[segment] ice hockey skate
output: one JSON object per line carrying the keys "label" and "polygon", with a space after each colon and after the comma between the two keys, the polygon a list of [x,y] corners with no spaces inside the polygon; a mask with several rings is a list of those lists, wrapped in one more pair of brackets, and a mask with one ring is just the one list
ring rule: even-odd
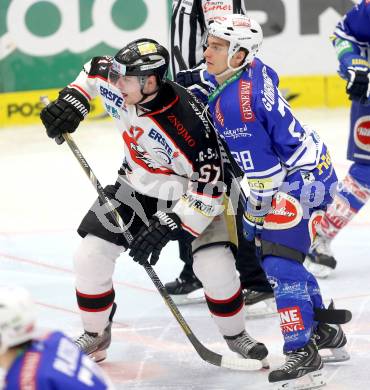
{"label": "ice hockey skate", "polygon": [[97,363],[101,362],[106,359],[107,355],[107,350],[111,343],[111,330],[113,317],[116,310],[116,305],[114,302],[112,309],[109,319],[109,323],[101,334],[86,331],[73,341],[78,347],[81,350],[87,354],[91,359]]}
{"label": "ice hockey skate", "polygon": [[195,276],[189,279],[176,278],[176,280],[165,284],[165,288],[172,299],[177,305],[184,305],[205,302],[204,291],[201,283]]}
{"label": "ice hockey skate", "polygon": [[244,289],[243,292],[243,297],[245,304],[246,318],[255,317],[260,317],[273,315],[277,313],[276,305],[273,293],[269,292],[258,291],[251,289]]}
{"label": "ice hockey skate", "polygon": [[352,319],[352,314],[349,310],[343,309],[336,309],[332,299],[327,309],[315,309],[315,320],[318,321],[318,325],[314,333],[315,340],[322,359],[324,363],[337,362],[345,361],[351,359],[344,347],[348,342],[340,324],[344,324],[348,322]]}
{"label": "ice hockey skate", "polygon": [[334,257],[330,247],[331,239],[330,239],[318,234],[315,239],[305,260],[304,264],[307,269],[316,277],[321,278],[327,278],[333,271],[336,267],[337,262]]}
{"label": "ice hockey skate", "polygon": [[275,389],[278,390],[301,390],[318,389],[325,385],[322,373],[323,363],[316,344],[313,338],[303,347],[291,352],[286,353],[286,361],[282,366],[275,370],[271,371],[268,378],[270,383],[274,383]]}
{"label": "ice hockey skate", "polygon": [[329,350],[330,354],[326,354],[320,353],[321,356],[324,363],[339,362],[349,360],[350,356],[344,347],[346,345],[347,341],[346,337],[340,325],[321,323],[320,322],[315,332],[315,337],[318,349],[320,350]]}
{"label": "ice hockey skate", "polygon": [[261,361],[263,368],[269,368],[269,364],[266,358],[268,354],[268,350],[264,344],[259,342],[254,339],[245,331],[235,336],[229,337],[224,335],[224,338],[230,350],[234,352],[247,359],[256,359]]}

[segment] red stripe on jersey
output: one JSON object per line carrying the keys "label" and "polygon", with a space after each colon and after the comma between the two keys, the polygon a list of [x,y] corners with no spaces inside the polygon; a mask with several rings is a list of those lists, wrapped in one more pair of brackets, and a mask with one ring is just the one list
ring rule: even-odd
{"label": "red stripe on jersey", "polygon": [[238,291],[231,297],[227,299],[221,300],[214,299],[209,297],[209,296],[205,294],[206,298],[210,301],[217,304],[225,304],[230,302],[236,299],[241,293],[241,286]]}
{"label": "red stripe on jersey", "polygon": [[70,84],[70,86],[77,89],[84,94],[87,99],[90,100],[91,100],[91,97],[83,88],[76,84]]}
{"label": "red stripe on jersey", "polygon": [[26,352],[23,359],[22,364],[20,371],[20,375],[19,379],[20,385],[20,389],[37,390],[37,385],[36,378],[38,369],[41,359],[41,353],[37,352]]}
{"label": "red stripe on jersey", "polygon": [[87,77],[93,79],[97,78],[102,80],[106,82],[108,82],[108,79],[102,76],[98,75],[90,75]]}
{"label": "red stripe on jersey", "polygon": [[182,228],[185,230],[186,230],[194,236],[198,237],[201,234],[197,232],[192,229],[188,226],[183,223],[181,223]]}
{"label": "red stripe on jersey", "polygon": [[109,295],[113,293],[113,287],[112,289],[106,292],[99,294],[86,294],[82,293],[77,290],[76,291],[77,295],[84,298],[94,299],[97,298],[102,298]]}
{"label": "red stripe on jersey", "polygon": [[160,109],[161,110],[154,111],[144,115],[142,116],[147,116],[152,117],[150,116],[155,115],[161,113],[165,111],[169,108],[176,104],[179,99],[179,96],[176,96],[176,98],[166,106]]}

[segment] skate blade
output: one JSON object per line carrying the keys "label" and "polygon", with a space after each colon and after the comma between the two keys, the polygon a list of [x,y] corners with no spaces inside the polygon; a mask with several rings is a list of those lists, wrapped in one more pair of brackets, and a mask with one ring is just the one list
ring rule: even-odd
{"label": "skate blade", "polygon": [[269,298],[251,305],[245,305],[245,312],[246,318],[257,317],[271,316],[277,314],[277,310],[275,300],[274,298]]}
{"label": "skate blade", "polygon": [[101,362],[105,360],[107,356],[107,354],[106,350],[101,350],[103,351],[98,351],[90,354],[88,355],[91,359],[92,360],[96,363],[97,363]]}
{"label": "skate blade", "polygon": [[201,287],[200,289],[194,291],[188,294],[175,295],[171,295],[171,297],[175,304],[181,306],[181,305],[185,305],[203,303],[205,302],[204,291]]}
{"label": "skate blade", "polygon": [[304,261],[304,265],[306,269],[310,272],[316,277],[318,278],[325,279],[331,275],[333,271],[333,269],[327,266],[320,264],[315,263],[310,260],[306,256],[306,260]]}
{"label": "skate blade", "polygon": [[321,388],[326,385],[323,375],[322,369],[309,373],[299,378],[285,381],[281,381],[274,384],[274,390],[310,390],[317,389]]}
{"label": "skate blade", "polygon": [[340,348],[335,348],[327,350],[330,353],[321,355],[321,351],[319,351],[323,362],[326,363],[330,363],[341,362],[350,360],[350,356],[349,354],[344,347]]}

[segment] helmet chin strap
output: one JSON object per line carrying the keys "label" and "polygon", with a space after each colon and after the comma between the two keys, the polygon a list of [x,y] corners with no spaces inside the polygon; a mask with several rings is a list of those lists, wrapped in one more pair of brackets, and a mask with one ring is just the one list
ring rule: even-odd
{"label": "helmet chin strap", "polygon": [[229,68],[229,67],[227,68],[223,71],[221,73],[215,74],[215,77],[218,78],[227,76],[231,76],[233,72],[233,68]]}
{"label": "helmet chin strap", "polygon": [[227,68],[222,72],[214,75],[217,77],[233,76],[231,75],[233,74],[239,70],[247,66],[248,64],[244,59],[243,63],[241,65],[235,68],[232,67],[230,63],[231,57],[230,55],[228,58],[227,64]]}

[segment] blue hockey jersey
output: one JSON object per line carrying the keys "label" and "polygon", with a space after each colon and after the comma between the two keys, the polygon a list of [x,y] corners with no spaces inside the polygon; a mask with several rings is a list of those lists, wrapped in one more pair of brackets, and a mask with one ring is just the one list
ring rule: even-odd
{"label": "blue hockey jersey", "polygon": [[250,201],[255,204],[263,203],[266,209],[271,206],[271,198],[281,187],[282,183],[287,176],[299,170],[310,171],[319,166],[328,168],[330,158],[325,152],[323,143],[315,132],[302,125],[293,115],[287,102],[282,96],[278,89],[279,80],[275,71],[256,58],[248,69],[237,73],[214,91],[209,97],[209,106],[217,131],[226,142],[231,152],[241,168],[246,174],[250,188]]}
{"label": "blue hockey jersey", "polygon": [[113,389],[108,384],[107,379],[98,365],[81,352],[74,343],[60,332],[54,332],[41,339],[34,340],[30,348],[15,359],[6,376],[4,390],[62,390]]}
{"label": "blue hockey jersey", "polygon": [[333,37],[333,44],[336,50],[340,65],[339,73],[343,78],[347,78],[347,70],[348,66],[353,65],[353,59],[359,60],[363,59],[367,61],[369,58],[370,36],[370,0],[363,0],[361,3],[353,7],[343,18],[337,25]]}
{"label": "blue hockey jersey", "polygon": [[[354,6],[342,19],[337,25],[332,40],[339,62],[339,73],[342,78],[348,79],[348,73],[347,68],[352,67],[357,68],[363,71],[369,71],[370,67],[370,0],[364,0],[359,4]],[[360,102],[352,101],[350,121],[350,132],[348,141],[347,156],[348,159],[362,164],[369,164],[370,158],[370,123],[369,119],[370,111],[370,99]]]}

